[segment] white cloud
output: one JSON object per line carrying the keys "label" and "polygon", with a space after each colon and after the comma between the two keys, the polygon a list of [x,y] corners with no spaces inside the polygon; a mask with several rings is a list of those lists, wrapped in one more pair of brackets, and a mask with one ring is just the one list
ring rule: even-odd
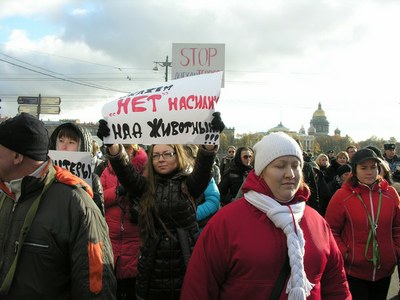
{"label": "white cloud", "polygon": [[6,17],[14,17],[18,16],[27,17],[34,17],[41,14],[50,14],[56,11],[64,6],[69,0],[38,0],[34,1],[30,0],[20,0],[16,1],[12,0],[2,0],[0,3],[0,19]]}
{"label": "white cloud", "polygon": [[[397,1],[340,1],[324,0],[268,1],[260,0],[238,1],[185,1],[179,0],[151,1],[48,1],[0,1],[0,27],[8,27],[7,18],[30,17],[36,20],[31,25],[11,30],[4,47],[0,51],[34,65],[84,81],[120,90],[135,91],[163,80],[163,73],[152,73],[153,61],[159,61],[170,55],[172,43],[224,43],[226,51],[226,84],[222,94],[220,107],[227,124],[241,131],[264,131],[282,122],[287,127],[297,131],[302,125],[307,129],[313,112],[321,102],[331,124],[331,133],[336,127],[358,140],[374,135],[385,137],[395,136],[400,140],[396,121],[385,117],[385,113],[397,114],[400,105],[398,81],[400,65],[399,53],[400,5]],[[88,116],[92,114],[98,119],[99,110],[93,99],[99,99],[99,103],[113,97],[115,92],[93,89],[65,82],[45,81],[19,83],[0,81],[0,89],[4,94],[45,92],[64,95],[63,109],[67,114]],[[0,72],[16,73],[17,69],[0,63]],[[41,35],[36,26],[38,16],[48,31]],[[27,77],[36,77],[26,70],[18,70]],[[243,118],[238,118],[238,112],[245,112]],[[371,122],[384,126],[371,126]]]}

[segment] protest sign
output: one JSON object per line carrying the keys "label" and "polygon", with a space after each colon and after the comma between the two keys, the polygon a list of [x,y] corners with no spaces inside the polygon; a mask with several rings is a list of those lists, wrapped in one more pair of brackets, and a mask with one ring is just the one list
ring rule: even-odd
{"label": "protest sign", "polygon": [[219,144],[219,133],[211,129],[212,114],[219,100],[223,72],[193,76],[167,82],[155,87],[148,88],[125,96],[104,105],[101,112],[111,131],[109,136],[103,140],[107,144],[114,143],[169,144]]}
{"label": "protest sign", "polygon": [[82,179],[88,184],[92,187],[92,174],[93,172],[91,162],[91,153],[89,152],[62,151],[49,150],[49,156],[52,160],[54,164],[58,166],[68,170],[73,174]]}

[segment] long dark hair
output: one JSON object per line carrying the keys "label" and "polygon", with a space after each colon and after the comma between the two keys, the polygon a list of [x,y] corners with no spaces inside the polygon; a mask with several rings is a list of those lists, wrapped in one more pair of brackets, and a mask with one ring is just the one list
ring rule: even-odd
{"label": "long dark hair", "polygon": [[[157,183],[159,176],[155,170],[153,165],[153,161],[152,157],[154,152],[154,147],[157,145],[151,145],[148,154],[149,158],[147,162],[144,174],[147,179],[147,186],[146,190],[141,198],[139,205],[139,223],[141,230],[142,240],[144,241],[149,238],[157,238],[157,233],[155,229],[156,222],[159,222],[162,227],[164,224],[160,218],[158,212],[155,202],[156,196],[157,198],[156,191]],[[182,145],[178,144],[168,144],[174,151],[177,158],[177,169],[171,173],[175,174],[179,172],[188,172],[189,161]]]}

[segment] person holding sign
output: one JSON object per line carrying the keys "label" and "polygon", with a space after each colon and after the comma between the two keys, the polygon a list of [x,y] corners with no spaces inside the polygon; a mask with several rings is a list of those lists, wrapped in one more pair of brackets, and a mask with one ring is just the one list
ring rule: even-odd
{"label": "person holding sign", "polygon": [[[107,153],[112,166],[120,182],[131,196],[139,197],[139,226],[141,230],[141,239],[142,246],[140,252],[136,285],[137,299],[179,299],[181,288],[189,259],[193,248],[199,234],[199,229],[196,219],[196,212],[194,200],[202,194],[208,185],[211,177],[211,171],[218,149],[218,145],[200,145],[193,171],[191,171],[188,157],[182,145],[176,144],[153,144],[149,150],[149,158],[144,177],[134,169],[121,145],[113,144],[108,146]],[[213,130],[221,132],[225,127],[218,112],[214,114],[211,123]],[[102,139],[110,134],[110,130],[105,120],[99,120],[98,138]]]}
{"label": "person holding sign", "polygon": [[[93,145],[92,141],[92,137],[88,129],[77,124],[72,123],[64,123],[55,128],[53,132],[50,137],[50,143],[49,150],[66,151],[75,151],[88,152],[92,153],[92,149]],[[100,177],[94,173],[94,165],[91,165],[92,181],[92,187],[94,194],[93,199],[100,210],[104,217],[104,201],[103,188],[100,181]],[[95,161],[98,158],[92,156]]]}

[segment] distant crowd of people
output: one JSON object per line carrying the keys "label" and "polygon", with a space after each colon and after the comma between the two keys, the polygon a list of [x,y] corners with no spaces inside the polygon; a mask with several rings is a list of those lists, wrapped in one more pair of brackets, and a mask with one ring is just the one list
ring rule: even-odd
{"label": "distant crowd of people", "polygon": [[[359,150],[353,144],[335,154],[331,149],[314,157],[303,150],[300,143],[285,133],[271,133],[252,146],[230,146],[222,151],[225,155],[218,160],[218,145],[158,144],[147,146],[135,144],[104,144],[100,148],[85,128],[73,123],[63,123],[49,135],[42,122],[29,114],[21,114],[0,123],[0,299],[302,299],[386,299],[392,275],[400,257],[400,159],[396,154],[396,144],[386,143],[382,151],[373,145]],[[90,152],[94,171],[90,184],[54,164],[48,154],[48,150]],[[106,120],[100,120],[97,135],[102,140],[111,134]],[[225,126],[217,111],[212,118],[212,129],[222,132]]]}

